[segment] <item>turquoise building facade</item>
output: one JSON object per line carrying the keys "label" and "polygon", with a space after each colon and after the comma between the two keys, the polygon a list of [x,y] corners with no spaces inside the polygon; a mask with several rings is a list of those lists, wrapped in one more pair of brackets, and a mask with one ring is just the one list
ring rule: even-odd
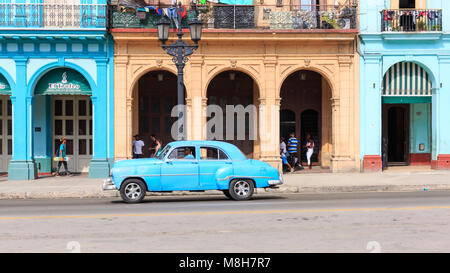
{"label": "turquoise building facade", "polygon": [[49,174],[56,169],[57,163],[52,161],[59,146],[59,139],[64,136],[67,140],[67,153],[70,158],[69,172],[89,172],[90,177],[107,177],[114,157],[113,86],[113,41],[107,34],[108,13],[107,2],[101,0],[94,2],[90,0],[68,1],[49,1],[43,0],[29,1],[19,0],[13,1],[7,0],[0,2],[0,73],[0,172],[8,172],[8,179],[13,180],[35,179],[40,174]]}
{"label": "turquoise building facade", "polygon": [[413,1],[393,0],[360,1],[360,42],[359,46],[360,58],[360,138],[361,168],[365,171],[379,171],[390,166],[407,165],[428,165],[435,169],[450,169],[450,125],[449,121],[450,111],[450,77],[446,76],[450,69],[450,1],[442,0]]}

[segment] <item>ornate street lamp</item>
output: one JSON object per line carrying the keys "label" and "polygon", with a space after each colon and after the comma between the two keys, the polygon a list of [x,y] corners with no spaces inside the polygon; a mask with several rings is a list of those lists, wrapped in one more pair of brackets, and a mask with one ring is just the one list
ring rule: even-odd
{"label": "ornate street lamp", "polygon": [[[170,22],[163,16],[157,23],[158,38],[162,43],[162,49],[166,51],[169,55],[173,56],[172,60],[175,64],[177,68],[177,101],[178,107],[184,106],[185,98],[183,72],[185,65],[188,61],[187,57],[193,54],[198,47],[198,43],[201,39],[202,29],[202,21],[195,19],[189,23],[191,39],[194,43],[194,45],[190,45],[182,40],[183,35],[181,21],[181,2],[179,2],[176,8],[178,24],[177,41],[169,45],[166,45],[169,34]],[[179,139],[184,140],[185,138],[185,117],[180,108],[179,108],[178,120],[181,124],[178,130]]]}

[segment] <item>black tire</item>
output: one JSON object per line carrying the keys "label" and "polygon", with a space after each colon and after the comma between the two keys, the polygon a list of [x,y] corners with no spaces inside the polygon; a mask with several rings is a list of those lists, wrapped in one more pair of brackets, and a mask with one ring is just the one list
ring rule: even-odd
{"label": "black tire", "polygon": [[241,179],[238,179],[231,181],[229,188],[229,193],[231,197],[233,200],[240,201],[249,200],[252,196],[254,192],[254,185],[252,181],[251,180]]}
{"label": "black tire", "polygon": [[140,180],[136,179],[130,179],[128,180],[127,180],[121,185],[120,194],[124,202],[129,203],[141,203],[144,198],[146,194],[146,187],[144,183]]}
{"label": "black tire", "polygon": [[228,198],[230,199],[234,199],[233,198],[230,194],[229,190],[223,190],[224,195]]}

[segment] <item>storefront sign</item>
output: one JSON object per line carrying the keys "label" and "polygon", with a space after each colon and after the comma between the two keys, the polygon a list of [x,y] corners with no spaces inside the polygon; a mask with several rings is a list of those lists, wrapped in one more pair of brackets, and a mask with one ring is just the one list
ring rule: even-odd
{"label": "storefront sign", "polygon": [[91,95],[91,89],[88,82],[86,80],[80,73],[74,70],[70,69],[63,68],[59,68],[51,71],[46,74],[38,83],[36,87],[35,94],[40,95]]}
{"label": "storefront sign", "polygon": [[8,82],[4,76],[0,74],[0,95],[11,95],[11,90],[10,86]]}

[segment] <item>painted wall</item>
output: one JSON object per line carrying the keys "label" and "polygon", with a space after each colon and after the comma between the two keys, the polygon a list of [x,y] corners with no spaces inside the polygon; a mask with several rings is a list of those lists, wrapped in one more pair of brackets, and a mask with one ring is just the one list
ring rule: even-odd
{"label": "painted wall", "polygon": [[[450,127],[446,117],[450,116],[450,108],[446,106],[450,101],[450,78],[443,74],[450,69],[450,1],[442,0],[428,0],[426,4],[427,8],[442,9],[443,32],[418,32],[414,33],[392,32],[381,32],[381,10],[391,8],[391,1],[379,0],[360,1],[360,44],[361,64],[360,68],[361,74],[360,78],[361,136],[361,150],[362,167],[364,167],[364,157],[372,156],[377,157],[381,160],[381,102],[382,82],[384,73],[394,64],[402,61],[415,62],[425,69],[432,79],[433,85],[432,107],[430,111],[431,115],[428,120],[432,119],[431,128],[431,148],[432,160],[436,161],[442,155],[450,155]],[[411,128],[415,135],[413,151],[418,148],[418,143],[427,137],[418,128],[425,125],[426,116],[414,117],[415,123]],[[414,110],[423,110],[424,105],[414,105]]]}
{"label": "painted wall", "polygon": [[[411,104],[410,107],[410,153],[431,153],[431,104],[423,103],[418,104]],[[424,144],[425,148],[423,151],[420,151],[419,146],[420,144]]]}
{"label": "painted wall", "polygon": [[[112,39],[103,37],[98,33],[98,39],[61,38],[51,39],[30,39],[26,36],[19,39],[6,39],[0,43],[0,69],[16,72],[10,76],[16,81],[16,85],[12,92],[11,100],[13,104],[14,133],[13,148],[14,152],[10,166],[9,179],[31,179],[35,177],[36,169],[40,167],[39,172],[50,172],[53,154],[51,149],[52,141],[51,96],[34,96],[34,88],[39,79],[49,71],[58,67],[68,67],[80,72],[88,81],[92,88],[92,99],[94,106],[94,149],[90,170],[90,177],[106,177],[109,173],[109,169],[114,157],[113,146],[113,81],[113,52]],[[25,169],[27,175],[21,175]],[[34,129],[40,127],[40,132]]]}

